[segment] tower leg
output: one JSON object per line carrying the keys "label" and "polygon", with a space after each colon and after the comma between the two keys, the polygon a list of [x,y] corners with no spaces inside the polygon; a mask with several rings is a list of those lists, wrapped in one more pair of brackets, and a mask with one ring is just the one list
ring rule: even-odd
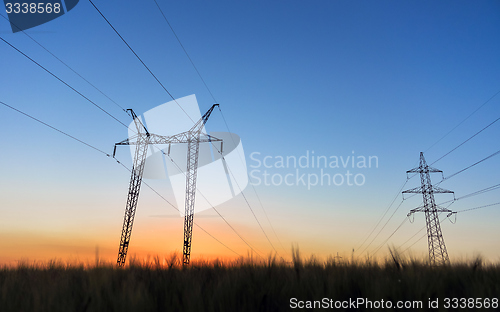
{"label": "tower leg", "polygon": [[196,180],[198,164],[199,144],[199,133],[197,136],[191,137],[188,143],[187,168],[186,175],[186,183],[185,206],[184,233],[183,256],[183,265],[188,265],[190,261],[191,246],[192,240],[192,235],[196,189]]}
{"label": "tower leg", "polygon": [[124,218],[117,261],[118,266],[123,266],[125,262],[130,240],[137,204],[141,185],[143,172],[146,158],[148,142],[146,138],[143,138],[143,141],[138,143],[136,149],[134,157],[134,164],[131,173],[131,177]]}

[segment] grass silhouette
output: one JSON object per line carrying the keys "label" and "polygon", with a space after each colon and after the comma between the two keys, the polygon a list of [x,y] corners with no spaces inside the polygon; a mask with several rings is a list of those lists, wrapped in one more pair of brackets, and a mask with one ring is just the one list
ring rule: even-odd
{"label": "grass silhouette", "polygon": [[[425,261],[401,257],[393,248],[385,261],[365,260],[342,260],[332,257],[322,262],[315,258],[303,259],[298,250],[294,248],[292,263],[281,261],[272,256],[264,261],[256,261],[250,258],[228,262],[218,261],[193,261],[189,267],[182,268],[180,255],[173,254],[166,259],[152,258],[141,261],[132,258],[124,269],[105,263],[93,265],[72,265],[58,261],[50,261],[46,263],[33,263],[23,262],[15,267],[4,267],[0,269],[0,311],[167,311],[290,311],[291,297],[300,300],[320,300],[327,298],[337,301],[355,300],[361,298],[377,301],[419,300],[423,302],[423,310],[427,309],[429,299],[439,298],[441,307],[444,298],[498,298],[500,291],[500,266],[496,264],[485,264],[480,257],[470,261],[462,261],[448,266],[436,267],[429,266]],[[443,307],[432,311],[446,311]],[[370,310],[365,307],[356,310]]]}

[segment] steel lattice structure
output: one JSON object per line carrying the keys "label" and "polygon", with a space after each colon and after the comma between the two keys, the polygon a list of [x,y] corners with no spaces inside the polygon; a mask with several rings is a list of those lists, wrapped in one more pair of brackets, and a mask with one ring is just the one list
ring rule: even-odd
{"label": "steel lattice structure", "polygon": [[[130,110],[138,132],[135,142],[137,146],[134,156],[134,163],[131,171],[131,175],[124,219],[122,230],[117,262],[118,266],[122,266],[125,262],[130,240],[132,229],[134,219],[140,190],[146,157],[149,138],[150,135],[142,124],[140,120],[130,108]],[[115,152],[116,150],[116,144],[115,146]],[[115,153],[113,155],[114,158]]]}
{"label": "steel lattice structure", "polygon": [[128,110],[132,116],[138,133],[128,139],[115,144],[114,157],[117,145],[136,145],[129,189],[117,261],[118,266],[123,266],[125,262],[130,240],[134,218],[137,206],[146,158],[148,145],[153,144],[163,144],[188,143],[186,178],[185,212],[184,229],[183,256],[183,264],[186,265],[190,262],[193,222],[196,190],[196,182],[198,163],[199,147],[199,143],[218,141],[222,140],[201,132],[203,128],[213,110],[219,104],[214,104],[200,119],[190,130],[171,136],[163,136],[150,133],[135,114],[132,109]]}
{"label": "steel lattice structure", "polygon": [[423,196],[423,206],[411,210],[408,216],[416,212],[425,212],[428,240],[429,258],[431,265],[440,265],[449,264],[449,258],[442,233],[438,213],[445,212],[451,213],[452,211],[448,209],[442,208],[436,205],[434,197],[434,193],[453,193],[455,192],[434,186],[431,183],[430,173],[442,173],[442,171],[428,166],[424,157],[423,152],[420,152],[420,162],[419,167],[407,171],[407,174],[412,173],[416,173],[420,174],[421,186],[416,188],[404,191],[401,193],[421,193]]}

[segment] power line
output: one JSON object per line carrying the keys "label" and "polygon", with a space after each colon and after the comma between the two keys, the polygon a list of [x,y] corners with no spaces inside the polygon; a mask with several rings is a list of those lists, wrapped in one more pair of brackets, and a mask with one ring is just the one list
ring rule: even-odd
{"label": "power line", "polygon": [[126,125],[107,111],[103,108],[94,102],[77,90],[62,79],[40,64],[23,52],[4,39],[4,38],[0,36],[0,39],[19,53],[41,68],[52,76],[72,90],[79,95],[92,104],[119,123],[128,128],[128,126]]}
{"label": "power line", "polygon": [[36,118],[31,115],[13,107],[1,101],[0,100],[0,104],[1,104],[17,112],[50,128],[74,140],[91,148],[107,156],[108,158],[111,155],[98,148],[79,139],[63,131],[44,122]]}
{"label": "power line", "polygon": [[121,109],[128,114],[126,110],[120,105],[101,90],[85,78],[75,70],[63,61],[44,46],[15,24],[11,22],[8,18],[1,14],[0,14],[5,20],[9,22],[17,28],[25,35],[42,48],[56,59],[62,64],[82,79],[88,84],[92,87],[99,92],[113,103]]}
{"label": "power line", "polygon": [[405,218],[402,223],[398,226],[386,240],[375,249],[372,255],[375,255],[386,242],[398,231],[407,220],[409,218]]}
{"label": "power line", "polygon": [[[226,164],[228,171],[232,177],[241,194],[250,210],[255,219],[267,240],[270,244],[274,251],[278,254],[280,254],[278,252],[272,243],[267,234],[263,228],[255,213],[246,197],[233,174],[232,171],[229,166],[226,162]],[[218,149],[212,141],[212,145],[221,156],[221,157],[225,162],[225,158],[221,150]],[[235,146],[236,144],[234,140],[231,135],[231,138]],[[228,130],[230,132],[229,127]],[[227,127],[227,122],[226,125]]]}
{"label": "power line", "polygon": [[497,184],[474,192],[460,197],[455,200],[458,200],[474,196],[482,194],[486,192],[492,191],[496,189],[500,188],[500,184]]}
{"label": "power line", "polygon": [[[424,226],[413,235],[402,244],[401,243],[400,247],[403,246],[417,235],[423,230],[427,227],[425,226]],[[410,247],[413,246],[412,244]]]}
{"label": "power line", "polygon": [[[375,236],[366,247],[362,250],[360,254],[362,254],[374,241],[382,231],[387,225],[388,223],[392,218],[401,206],[404,201],[404,198],[396,208],[389,218],[378,232]],[[394,233],[390,235],[392,236]],[[398,228],[399,230],[399,227]]]}
{"label": "power line", "polygon": [[467,209],[456,211],[456,213],[459,213],[469,211],[480,209],[492,206],[499,205],[500,205],[500,202],[498,202],[496,203],[490,204],[477,207]]}
{"label": "power line", "polygon": [[164,90],[173,100],[186,115],[194,124],[195,122],[176,100],[173,96],[161,82],[157,77],[145,63],[128,43],[120,34],[116,29],[103,14],[92,1],[93,0],[89,0],[89,1],[96,10],[107,23],[119,37],[125,44],[129,49],[141,63],[153,77]]}
{"label": "power line", "polygon": [[[208,200],[198,188],[197,189],[197,190],[202,197],[206,200],[209,205],[223,220],[232,230],[249,248],[262,258],[263,258],[262,255],[249,244],[236,230],[227,220],[227,219],[223,217],[220,213]],[[185,176],[185,174],[175,161],[170,157],[170,155],[165,154],[163,150],[160,150],[164,156],[165,156],[169,157],[171,161],[184,176]]]}
{"label": "power line", "polygon": [[445,181],[467,170],[475,166],[480,163],[493,157],[499,154],[500,154],[500,150],[499,150],[494,153],[467,167],[449,176],[444,178],[444,179],[437,183],[436,184],[436,185],[440,184]]}
{"label": "power line", "polygon": [[156,0],[153,0],[155,3],[164,19],[180,45],[196,72],[211,96],[215,103],[217,103],[216,99],[198,70],[190,56],[174,30],[163,11]]}
{"label": "power line", "polygon": [[271,228],[279,243],[284,252],[286,253],[286,251],[281,242],[266,212],[263,205],[261,200],[254,186],[252,185],[251,185],[253,190],[262,209],[265,215],[267,220],[271,227]]}
{"label": "power line", "polygon": [[[226,161],[226,164],[228,171],[232,177],[241,194],[260,228],[273,249],[278,255],[279,253],[276,249],[263,228],[255,213],[246,197],[233,174],[232,171]],[[211,142],[213,147],[214,147],[221,156],[221,157],[225,162],[225,158],[223,155],[222,151],[217,148],[213,142]],[[236,144],[234,140],[231,135],[231,138],[235,146],[237,145]],[[228,127],[227,127],[229,132],[230,133],[231,133]],[[240,155],[240,159],[241,161],[241,157]],[[263,205],[262,208],[264,210]],[[239,151],[238,154],[239,156]],[[227,122],[226,125],[227,126]]]}
{"label": "power line", "polygon": [[[252,213],[260,228],[264,234],[271,246],[277,254],[279,254],[266,233],[263,228],[261,224],[255,214],[249,202],[244,194],[232,172],[229,167],[228,165],[227,168],[233,179],[239,189],[241,194]],[[221,157],[225,160],[223,156]]]}
{"label": "power line", "polygon": [[432,163],[431,165],[435,164],[437,162],[451,153],[470,140],[482,132],[495,123],[499,120],[500,120],[500,117],[498,118],[476,133],[461,143],[450,151],[445,154]]}
{"label": "power line", "polygon": [[[270,220],[259,196],[256,189],[253,184],[250,183],[251,186],[266,217],[270,225],[272,230],[278,241],[282,249],[286,252],[285,248],[283,247],[282,243],[277,234]],[[230,134],[231,132],[226,119],[219,105],[219,110],[221,114],[221,116],[227,129]],[[237,149],[237,153],[243,165],[243,160],[238,150]],[[233,143],[236,147],[236,143],[234,140],[233,136],[230,136]],[[240,191],[243,195],[243,189],[242,191],[240,187]],[[222,156],[222,152],[219,152],[221,155]],[[217,147],[213,146],[217,149],[218,151]],[[229,171],[229,167],[228,165],[228,169]],[[239,189],[239,184],[238,187]]]}
{"label": "power line", "polygon": [[[363,245],[373,233],[383,219],[394,203],[399,196],[399,195],[409,180],[410,179],[406,179],[406,180],[403,184],[398,191],[396,195],[391,202],[379,220],[368,235],[364,240],[356,249],[356,250],[360,249]],[[365,249],[363,251],[367,249],[365,247]]]}
{"label": "power line", "polygon": [[[164,19],[167,24],[190,62],[196,72],[214,101],[217,102],[213,94],[203,78],[201,74],[179,38],[167,18],[157,1],[153,0]],[[257,218],[252,208],[242,190],[239,186],[230,169],[228,165],[227,166],[228,170],[231,174],[239,189],[243,197],[246,202],[259,226],[263,232],[266,238],[271,245],[274,250],[278,253],[276,249],[265,232],[261,224]],[[280,243],[281,247],[284,249],[267,215],[255,189],[252,184],[255,193],[260,203],[266,217],[268,221],[271,226],[274,233]],[[222,111],[219,106],[219,110],[226,126],[229,132],[231,132]],[[223,159],[221,151],[218,151]],[[232,142],[235,143],[233,139],[231,135]],[[217,148],[214,144],[214,148],[218,149]]]}
{"label": "power line", "polygon": [[487,192],[495,190],[500,188],[500,184],[496,184],[496,185],[491,186],[462,196],[454,199],[439,203],[438,205],[446,204],[447,203],[452,202],[452,203],[457,201],[463,199],[475,196],[480,195]]}
{"label": "power line", "polygon": [[458,124],[442,137],[428,148],[424,151],[424,153],[426,152],[433,147],[447,136],[462,124],[478,111],[483,107],[495,97],[499,94],[500,94],[500,90],[497,92],[492,96],[485,102],[470,114]]}

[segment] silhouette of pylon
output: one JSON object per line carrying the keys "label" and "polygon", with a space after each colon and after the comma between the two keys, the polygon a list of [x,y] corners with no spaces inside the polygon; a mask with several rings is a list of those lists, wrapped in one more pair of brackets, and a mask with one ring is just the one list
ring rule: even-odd
{"label": "silhouette of pylon", "polygon": [[423,206],[411,210],[408,216],[416,212],[425,212],[428,239],[429,259],[431,265],[442,265],[449,264],[449,258],[440,226],[439,213],[446,212],[451,213],[452,211],[448,209],[442,208],[436,205],[434,197],[434,193],[453,193],[455,192],[434,186],[431,183],[430,173],[442,173],[442,171],[428,166],[424,157],[423,152],[420,152],[420,162],[419,167],[407,171],[407,174],[412,173],[416,173],[420,174],[421,186],[416,188],[404,191],[401,193],[421,193],[423,196]]}

